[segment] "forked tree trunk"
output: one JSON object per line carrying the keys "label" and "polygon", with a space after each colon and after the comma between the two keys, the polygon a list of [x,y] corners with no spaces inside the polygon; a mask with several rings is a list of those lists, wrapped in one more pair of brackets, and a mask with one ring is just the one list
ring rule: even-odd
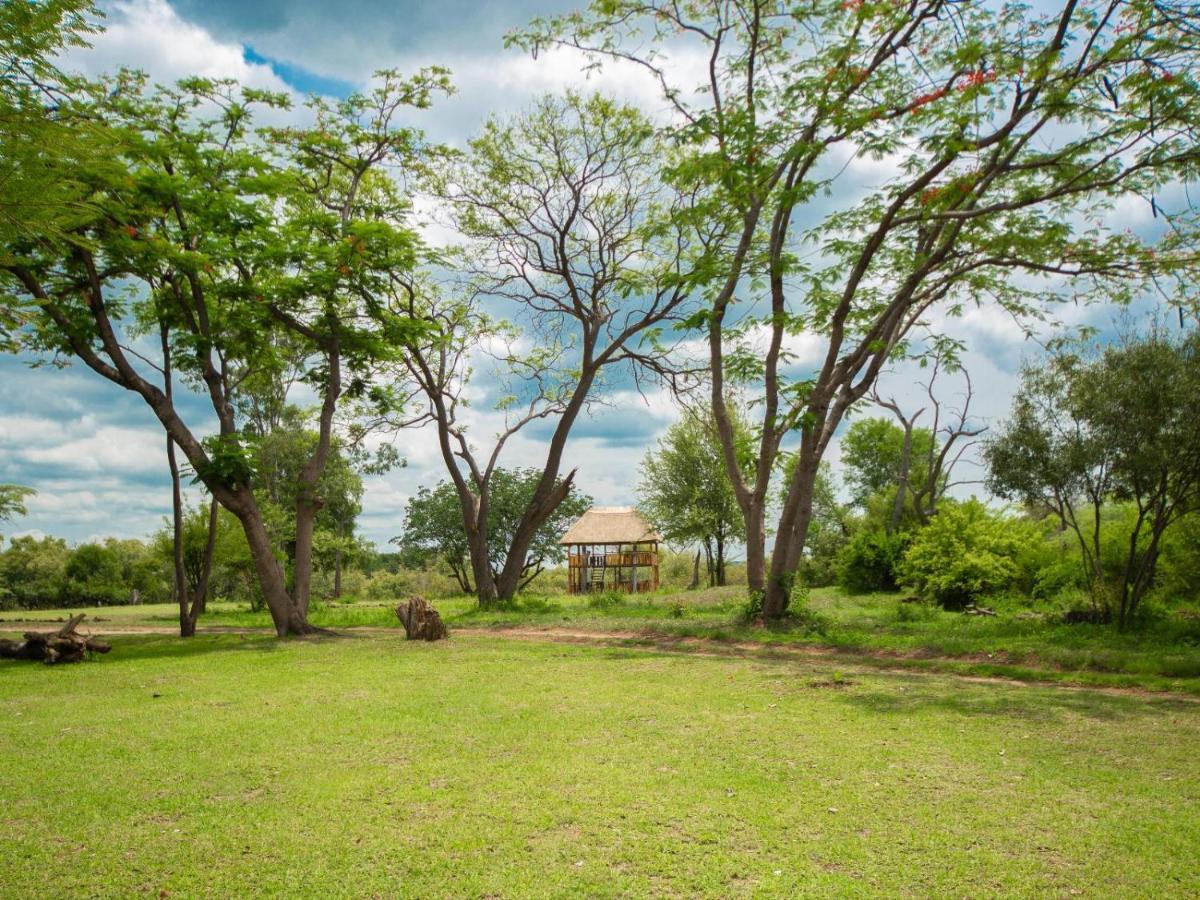
{"label": "forked tree trunk", "polygon": [[781,512],[773,550],[769,576],[764,590],[763,619],[778,619],[786,613],[789,604],[795,577],[803,551],[811,519],[815,483],[819,460],[806,446],[807,439],[802,442],[799,459]]}
{"label": "forked tree trunk", "polygon": [[257,504],[248,488],[243,487],[231,496],[231,502],[225,504],[239,519],[246,537],[255,571],[276,631],[278,636],[313,634],[317,630],[308,624],[306,615],[300,612],[287,590],[284,571],[274,554],[270,539]]}

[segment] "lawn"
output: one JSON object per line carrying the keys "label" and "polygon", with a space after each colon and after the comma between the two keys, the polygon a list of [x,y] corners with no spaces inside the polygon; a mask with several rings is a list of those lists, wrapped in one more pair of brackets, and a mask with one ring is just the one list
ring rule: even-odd
{"label": "lawn", "polygon": [[459,633],[443,644],[408,644],[388,634],[282,642],[256,635],[117,636],[110,655],[76,667],[0,662],[1,755],[0,883],[6,896],[468,896],[819,895],[1194,896],[1200,891],[1200,772],[1195,765],[1200,705],[1186,698],[980,683],[940,674],[899,674],[801,659],[744,658],[512,640],[483,633]]}

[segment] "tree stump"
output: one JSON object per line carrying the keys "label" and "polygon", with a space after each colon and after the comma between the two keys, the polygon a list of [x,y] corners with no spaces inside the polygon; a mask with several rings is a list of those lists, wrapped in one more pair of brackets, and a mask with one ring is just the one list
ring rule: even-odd
{"label": "tree stump", "polygon": [[80,635],[76,633],[77,626],[86,616],[82,613],[72,617],[60,630],[53,632],[25,632],[23,641],[0,640],[0,658],[40,660],[48,664],[83,661],[90,653],[107,653],[112,648],[105,642],[97,640],[90,635]]}
{"label": "tree stump", "polygon": [[413,595],[395,608],[395,612],[404,626],[408,640],[418,640],[435,641],[448,637],[448,631],[439,614],[424,598],[418,595]]}

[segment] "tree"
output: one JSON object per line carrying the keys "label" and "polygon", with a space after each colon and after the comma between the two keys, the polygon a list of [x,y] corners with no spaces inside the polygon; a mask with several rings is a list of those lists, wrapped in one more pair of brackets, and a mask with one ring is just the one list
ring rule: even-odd
{"label": "tree", "polygon": [[[667,128],[680,150],[671,170],[677,186],[697,189],[700,201],[685,212],[725,237],[702,258],[708,307],[691,321],[707,343],[712,402],[730,478],[746,521],[748,585],[764,591],[764,617],[783,616],[808,533],[818,466],[846,411],[869,393],[882,369],[934,307],[955,315],[970,302],[988,302],[1027,320],[1043,309],[1044,300],[1112,283],[1125,297],[1154,273],[1169,279],[1192,257],[1175,253],[1192,241],[1187,214],[1153,207],[1176,227],[1152,249],[1136,236],[1103,226],[1103,214],[1119,198],[1156,197],[1164,186],[1193,177],[1200,153],[1193,128],[1200,114],[1200,11],[1172,0],[1064,0],[1052,10],[1007,6],[949,7],[941,0],[892,4],[837,0],[790,5],[758,0],[708,4],[653,0],[595,0],[587,11],[535,22],[509,41],[526,47],[565,46],[583,50],[597,65],[616,58],[640,67],[659,83],[674,116]],[[742,477],[726,399],[733,386],[751,391],[760,437],[754,478]],[[799,460],[778,518],[769,572],[766,565],[765,522],[770,482],[783,439],[799,431]],[[839,191],[831,173],[855,155],[897,158],[895,175],[883,184]],[[708,61],[701,85],[678,82],[671,57],[691,53]],[[818,338],[815,366],[793,366],[795,341],[801,335]]]}
{"label": "tree", "polygon": [[[578,416],[604,387],[605,375],[623,366],[637,378],[662,366],[657,337],[676,319],[690,293],[681,271],[690,244],[662,226],[659,213],[678,203],[656,175],[662,149],[648,120],[635,109],[598,96],[569,95],[543,98],[529,112],[506,121],[492,119],[459,162],[441,175],[433,185],[468,244],[461,261],[471,280],[445,296],[427,285],[396,279],[396,307],[399,314],[428,322],[426,335],[406,348],[411,377],[424,393],[444,464],[459,499],[475,588],[482,606],[511,600],[523,578],[532,543],[571,489],[574,471],[560,477],[563,451]],[[498,545],[488,533],[493,478],[505,447],[514,435],[540,422],[551,431],[540,477],[505,545]],[[489,445],[472,439],[464,413],[473,366],[490,363],[488,391],[504,421]]]}
{"label": "tree", "polygon": [[27,515],[25,500],[30,497],[35,496],[37,492],[31,488],[14,484],[0,484],[0,521],[10,521],[17,517]]}
{"label": "tree", "polygon": [[[441,481],[433,490],[423,487],[407,503],[403,534],[391,540],[405,553],[420,557],[437,556],[447,563],[457,583],[464,593],[477,593],[472,581],[473,569],[468,541],[464,532],[457,490],[451,482]],[[498,467],[492,474],[487,533],[492,544],[489,557],[498,563],[512,545],[526,510],[541,481],[541,471],[531,468],[510,470]],[[566,553],[558,542],[564,531],[592,505],[592,498],[571,487],[549,518],[543,521],[529,547],[521,569],[520,590],[531,583],[548,565],[562,563]],[[493,568],[492,577],[501,574]]]}
{"label": "tree", "polygon": [[[973,390],[969,374],[959,366],[954,355],[942,349],[934,349],[930,377],[923,384],[928,402],[914,413],[906,414],[894,398],[882,398],[874,388],[870,394],[875,404],[890,411],[900,424],[903,434],[895,481],[896,490],[889,532],[897,532],[909,497],[918,523],[925,525],[936,512],[938,503],[950,488],[967,482],[951,482],[951,476],[963,455],[987,428],[973,425],[968,419]],[[935,390],[938,375],[945,370],[963,373],[965,384],[962,405],[957,409],[947,409]],[[931,429],[918,429],[915,424],[927,410],[932,411]],[[913,472],[914,457],[921,468]],[[951,420],[943,421],[947,412]]]}
{"label": "tree", "polygon": [[[86,45],[88,37],[98,31],[99,10],[88,0],[46,0],[36,3],[3,3],[0,8],[0,142],[5,151],[0,156],[0,262],[9,259],[14,242],[35,235],[65,236],[76,216],[87,206],[87,187],[77,179],[65,178],[57,162],[98,149],[88,143],[96,138],[85,119],[75,116],[68,97],[73,83],[56,65],[56,58],[65,50]],[[15,340],[11,332],[25,321],[20,308],[0,301],[0,346],[12,346]]]}
{"label": "tree", "polygon": [[[1115,594],[1119,627],[1125,627],[1137,613],[1142,599],[1153,584],[1164,533],[1175,521],[1200,508],[1200,332],[1173,339],[1156,330],[1142,338],[1128,338],[1108,347],[1059,352],[1046,366],[1026,369],[1011,417],[999,435],[986,446],[991,489],[999,495],[1047,507],[1077,539],[1093,596],[1107,607],[1109,594]],[[1101,508],[1107,499],[1130,501],[1134,509],[1117,585],[1108,587],[1101,561]]]}
{"label": "tree", "polygon": [[[685,409],[681,420],[669,428],[664,437],[659,439],[656,450],[648,451],[641,464],[641,479],[637,489],[641,510],[668,541],[691,545],[699,543],[706,552],[710,585],[726,585],[726,552],[730,543],[744,539],[743,521],[724,467],[720,444],[711,415],[701,410]],[[752,467],[749,435],[744,435],[745,456],[743,466]]]}
{"label": "tree", "polygon": [[[257,107],[283,105],[283,98],[222,82],[192,78],[175,89],[148,90],[141,77],[127,73],[93,86],[76,85],[79,106],[117,148],[111,153],[62,162],[63,177],[86,182],[95,212],[76,221],[66,242],[47,230],[18,245],[0,276],[14,290],[32,325],[23,336],[31,350],[75,358],[112,383],[141,396],[212,496],[242,522],[262,591],[278,634],[306,633],[315,521],[320,502],[315,487],[330,455],[334,414],[342,396],[389,405],[391,396],[371,384],[380,362],[392,359],[412,324],[383,310],[374,293],[396,272],[415,268],[422,248],[406,219],[409,203],[385,167],[410,168],[426,151],[418,132],[394,123],[402,108],[427,106],[433,93],[447,88],[444,74],[433,69],[408,80],[383,72],[377,90],[331,105],[313,100],[313,127],[251,132],[251,112]],[[290,592],[275,556],[255,492],[252,454],[236,412],[240,390],[251,378],[284,365],[280,347],[301,345],[305,379],[320,398],[316,445],[299,472],[295,516],[296,562]],[[176,400],[154,382],[165,367],[133,346],[141,333],[161,330],[174,370],[208,397],[219,431],[208,438],[186,421]]]}
{"label": "tree", "polygon": [[924,461],[934,442],[932,433],[927,429],[915,427],[915,415],[904,428],[882,418],[863,418],[852,422],[841,440],[841,459],[846,471],[845,480],[851,494],[851,501],[857,506],[865,508],[871,498],[884,492],[889,492],[910,479],[923,482],[925,475],[923,468],[911,473],[911,460]]}
{"label": "tree", "polygon": [[0,556],[0,580],[3,584],[6,603],[24,608],[52,607],[62,603],[66,579],[65,568],[70,552],[62,539],[50,537],[40,538],[27,536],[14,538]]}

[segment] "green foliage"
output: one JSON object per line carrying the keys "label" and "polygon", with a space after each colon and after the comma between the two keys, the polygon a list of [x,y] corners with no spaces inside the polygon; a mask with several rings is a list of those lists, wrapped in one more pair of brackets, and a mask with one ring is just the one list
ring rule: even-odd
{"label": "green foliage", "polygon": [[[893,422],[880,418],[862,418],[851,423],[842,439],[841,446],[841,458],[846,470],[845,481],[854,504],[865,507],[872,496],[891,490],[893,498],[901,470],[904,430]],[[925,464],[935,437],[927,428],[914,428],[913,435],[909,478],[911,484],[922,483],[926,477]]]}
{"label": "green foliage", "polygon": [[591,608],[603,610],[608,610],[623,606],[627,603],[628,596],[622,592],[610,589],[605,591],[588,594],[588,604]]}
{"label": "green foliage", "polygon": [[25,505],[25,499],[34,496],[38,493],[34,489],[19,485],[11,484],[0,484],[0,522],[12,520],[17,517],[27,515],[27,509]]}
{"label": "green foliage", "polygon": [[838,556],[838,584],[851,593],[868,593],[878,591],[892,591],[898,587],[900,562],[911,538],[908,532],[889,534],[883,530],[863,529],[853,535]]}
{"label": "green foliage", "polygon": [[[1143,337],[1128,336],[1108,346],[1064,347],[1043,366],[1026,368],[1009,421],[988,444],[989,486],[998,494],[1050,512],[1076,536],[1083,572],[1097,608],[1114,604],[1121,626],[1128,623],[1153,585],[1164,538],[1173,522],[1200,508],[1200,334],[1194,331],[1176,339],[1155,328]],[[1106,502],[1123,500],[1128,511],[1121,526],[1106,525]],[[1124,540],[1114,539],[1113,527],[1124,528]]]}
{"label": "green foliage", "polygon": [[1007,516],[989,509],[977,499],[959,503],[946,502],[927,527],[915,534],[900,563],[899,574],[903,583],[912,587],[921,595],[947,608],[957,609],[982,598],[1009,590],[1018,584],[1022,574],[1018,561],[1027,549],[1043,540],[1043,532],[1039,525]]}
{"label": "green foliage", "polygon": [[38,538],[26,536],[14,538],[0,555],[0,581],[3,585],[3,596],[6,607],[31,608],[57,606],[62,604],[66,579],[65,568],[70,553],[64,540],[51,537]]}
{"label": "green foliage", "polygon": [[[403,533],[391,540],[399,547],[402,560],[409,566],[419,566],[434,557],[448,565],[464,594],[474,592],[471,566],[460,498],[453,483],[443,480],[433,489],[422,486],[406,505]],[[488,541],[491,561],[494,568],[503,564],[517,527],[528,506],[542,474],[540,470],[529,468],[507,469],[498,466],[491,475],[491,501],[488,512]],[[538,529],[530,546],[525,563],[525,582],[530,583],[547,566],[562,563],[566,551],[557,543],[566,528],[593,504],[591,498],[572,488],[564,500]]]}
{"label": "green foliage", "polygon": [[1183,601],[1195,602],[1200,599],[1200,513],[1193,512],[1177,520],[1164,536],[1162,554],[1158,564],[1157,575],[1156,596],[1165,602],[1173,604]]}
{"label": "green foliage", "polygon": [[[722,447],[711,412],[687,409],[680,421],[671,426],[658,442],[657,449],[646,452],[641,465],[641,479],[637,488],[640,509],[667,541],[686,546],[704,542],[716,555],[710,575],[710,584],[725,584],[724,553],[729,544],[745,538],[745,524],[727,472]],[[743,450],[739,463],[744,473],[753,474],[753,458],[748,439],[748,427],[735,407],[732,426]]]}

